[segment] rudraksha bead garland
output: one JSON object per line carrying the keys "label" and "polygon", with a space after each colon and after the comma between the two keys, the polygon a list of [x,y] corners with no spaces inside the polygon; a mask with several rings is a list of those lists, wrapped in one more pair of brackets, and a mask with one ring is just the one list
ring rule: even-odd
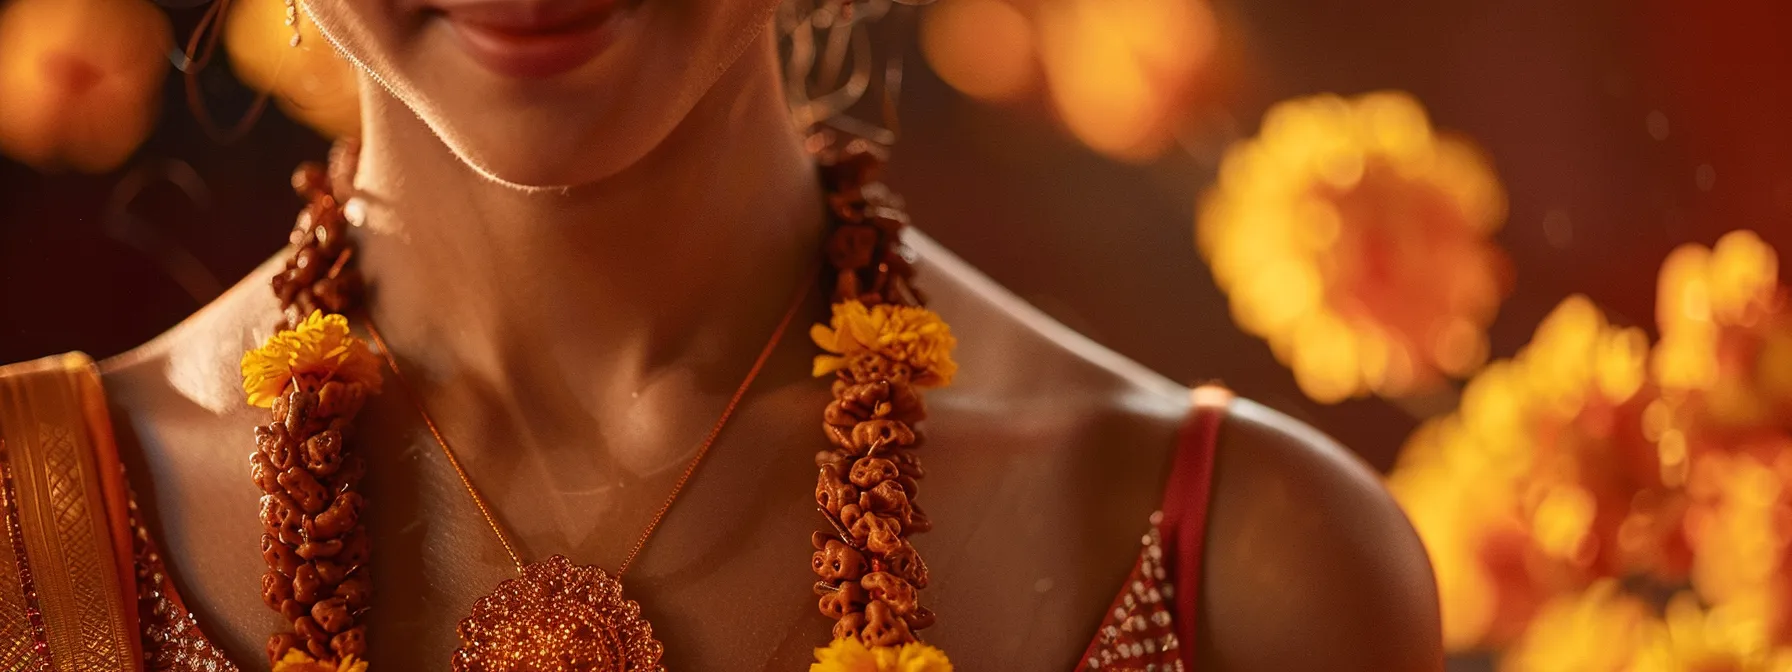
{"label": "rudraksha bead garland", "polygon": [[312,162],[302,163],[292,176],[293,189],[308,202],[298,216],[289,238],[293,251],[286,261],[283,270],[272,277],[271,288],[283,307],[280,329],[291,329],[315,311],[342,315],[360,298],[361,278],[352,265],[355,250],[347,235],[348,222],[345,217],[342,202],[351,191],[354,170],[358,160],[359,144],[352,139],[337,142],[332,148],[328,166]]}
{"label": "rudraksha bead garland", "polygon": [[[816,341],[833,354],[818,359],[816,374],[834,373],[833,398],[823,413],[823,430],[832,446],[815,456],[819,471],[814,498],[830,529],[812,534],[812,568],[820,579],[815,585],[821,613],[834,621],[835,646],[817,652],[824,664],[838,646],[893,647],[919,642],[917,632],[934,624],[934,614],[919,603],[919,591],[928,584],[928,568],[908,539],[933,524],[915,501],[924,471],[916,451],[921,441],[912,426],[926,417],[918,387],[943,384],[950,380],[950,331],[921,305],[923,298],[912,286],[913,268],[901,252],[899,234],[908,222],[900,199],[878,180],[884,156],[881,148],[859,138],[837,146],[826,136],[811,139],[827,191],[832,226],[825,253],[833,278],[834,332],[817,325]],[[864,316],[857,327],[879,326],[881,341],[943,337],[943,360],[928,370],[918,370],[924,363],[863,341],[834,348],[853,328],[854,315]],[[894,329],[903,310],[928,318],[930,326],[907,334]]]}
{"label": "rudraksha bead garland", "polygon": [[[815,651],[820,672],[857,670],[865,655],[916,672],[950,671],[945,653],[920,643],[917,633],[935,622],[917,594],[928,582],[928,569],[908,538],[933,526],[915,500],[922,471],[914,425],[926,417],[919,389],[949,384],[956,368],[949,355],[956,343],[944,322],[922,306],[926,298],[910,284],[915,270],[902,253],[899,236],[908,221],[900,199],[879,181],[884,150],[860,138],[837,144],[829,134],[810,138],[827,196],[831,225],[825,255],[831,272],[833,320],[812,329],[811,336],[827,353],[816,358],[815,374],[835,376],[822,427],[832,447],[817,454],[816,503],[831,529],[811,535],[820,611],[834,620],[832,645]],[[365,617],[370,595],[369,539],[359,519],[366,502],[357,489],[367,467],[348,441],[354,416],[380,385],[378,359],[350,332],[344,316],[361,294],[341,198],[350,192],[357,150],[352,141],[333,148],[330,165],[304,164],[294,173],[293,188],[307,200],[291,236],[294,251],[271,284],[281,306],[280,331],[242,360],[249,403],[271,409],[270,422],[257,428],[250,473],[262,494],[263,601],[291,622],[291,630],[273,634],[266,649],[275,672],[322,670],[365,672]]]}
{"label": "rudraksha bead garland", "polygon": [[[364,620],[371,592],[370,541],[359,518],[366,503],[358,488],[367,466],[348,441],[353,420],[369,393],[378,392],[377,364],[369,372],[366,346],[349,334],[342,314],[359,295],[360,278],[351,265],[354,252],[338,195],[347,193],[357,150],[352,142],[339,143],[332,151],[330,169],[310,162],[295,170],[292,186],[307,201],[290,236],[294,251],[270,284],[283,309],[278,333],[261,349],[244,356],[245,388],[252,404],[270,406],[271,420],[255,429],[256,450],[251,457],[251,478],[262,491],[260,514],[264,527],[260,550],[268,568],[262,578],[263,601],[289,621],[291,630],[272,634],[265,650],[276,669],[309,656],[336,669],[338,663],[363,657],[366,647]],[[286,379],[278,380],[279,372],[252,377],[252,360],[261,357],[264,371],[286,364]]]}

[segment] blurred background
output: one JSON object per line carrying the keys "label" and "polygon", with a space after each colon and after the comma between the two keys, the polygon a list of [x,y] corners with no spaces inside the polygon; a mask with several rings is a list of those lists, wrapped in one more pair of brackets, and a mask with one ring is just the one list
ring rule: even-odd
{"label": "blurred background", "polygon": [[[1047,313],[1143,364],[1189,384],[1214,379],[1329,432],[1387,474],[1436,562],[1455,670],[1792,670],[1792,326],[1777,260],[1792,242],[1792,5],[1774,0],[1451,0],[941,0],[906,17],[891,49],[903,56],[902,129],[888,180],[905,195],[920,228]],[[298,205],[287,178],[298,161],[323,158],[330,136],[354,129],[348,71],[313,32],[293,52],[280,0],[241,0],[221,18],[202,0],[5,0],[0,8],[0,362],[78,349],[103,358],[146,341],[190,313],[282,247]]]}

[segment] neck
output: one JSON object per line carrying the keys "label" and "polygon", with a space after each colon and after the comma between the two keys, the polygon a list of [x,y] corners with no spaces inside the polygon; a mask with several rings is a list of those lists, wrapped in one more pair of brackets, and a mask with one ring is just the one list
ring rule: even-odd
{"label": "neck", "polygon": [[[602,421],[596,409],[638,406],[648,388],[668,369],[695,372],[694,389],[709,393],[737,382],[817,258],[825,216],[814,169],[783,104],[770,36],[741,57],[671,135],[640,162],[600,182],[554,191],[526,191],[487,180],[462,163],[411,111],[376,86],[364,86],[364,136],[356,191],[368,209],[358,257],[370,289],[368,309],[401,355],[437,383],[476,384],[494,406]],[[531,417],[510,421],[558,423],[562,418]]]}

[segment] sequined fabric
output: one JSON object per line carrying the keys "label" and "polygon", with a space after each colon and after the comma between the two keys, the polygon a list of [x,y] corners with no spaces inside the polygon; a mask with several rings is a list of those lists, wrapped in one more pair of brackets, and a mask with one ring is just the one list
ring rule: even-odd
{"label": "sequined fabric", "polygon": [[52,669],[47,634],[27,555],[10,465],[0,460],[0,501],[4,502],[5,530],[10,542],[14,563],[0,563],[0,589],[17,589],[18,593],[0,600],[0,660],[12,669],[28,672],[46,672]]}
{"label": "sequined fabric", "polygon": [[206,639],[195,619],[177,600],[160,554],[141,520],[136,504],[133,500],[129,505],[130,520],[133,533],[133,553],[136,576],[139,617],[146,670],[161,672],[238,672],[238,668],[214,645]]}
{"label": "sequined fabric", "polygon": [[1089,671],[1141,672],[1182,672],[1186,669],[1181,657],[1181,644],[1175,632],[1172,609],[1176,591],[1166,569],[1163,536],[1160,530],[1163,514],[1155,512],[1151,517],[1151,528],[1142,538],[1142,547],[1139,558],[1122,591],[1106,614],[1094,640],[1076,669],[1080,672]]}

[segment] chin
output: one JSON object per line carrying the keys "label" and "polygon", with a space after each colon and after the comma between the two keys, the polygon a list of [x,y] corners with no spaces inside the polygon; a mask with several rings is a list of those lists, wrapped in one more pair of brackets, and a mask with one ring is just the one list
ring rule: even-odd
{"label": "chin", "polygon": [[778,0],[305,0],[306,11],[337,47],[419,118],[465,163],[488,178],[526,188],[565,188],[602,180],[634,165],[665,140],[737,59],[768,28]]}
{"label": "chin", "polygon": [[[473,170],[495,181],[523,188],[565,188],[601,181],[637,163],[665,139],[689,111],[694,101],[660,99],[655,105],[614,105],[616,88],[603,87],[563,102],[533,98],[445,94],[435,114],[420,115],[447,147]],[[406,101],[414,110],[419,105]]]}
{"label": "chin", "polygon": [[625,147],[601,142],[572,144],[556,136],[527,132],[514,134],[525,137],[494,139],[448,139],[446,143],[455,156],[475,172],[492,181],[521,190],[565,191],[579,186],[600,182],[621,172],[636,162],[652,148],[652,143],[640,142],[641,148]]}

